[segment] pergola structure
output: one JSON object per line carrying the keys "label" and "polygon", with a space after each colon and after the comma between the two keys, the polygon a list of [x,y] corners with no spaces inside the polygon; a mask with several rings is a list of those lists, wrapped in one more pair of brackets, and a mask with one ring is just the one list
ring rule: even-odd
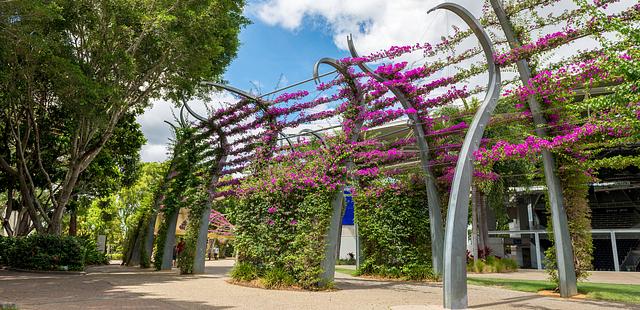
{"label": "pergola structure", "polygon": [[[411,70],[402,75],[391,65],[384,65],[372,70],[367,64],[393,55],[424,48],[420,45],[367,57],[360,57],[351,38],[347,39],[352,58],[340,60],[325,58],[319,60],[314,67],[314,78],[286,87],[288,89],[316,79],[320,93],[333,89],[333,94],[290,104],[309,95],[307,91],[288,92],[272,100],[265,100],[265,95],[257,96],[230,86],[211,82],[204,84],[236,94],[241,100],[228,107],[215,111],[208,117],[197,115],[185,101],[184,107],[199,122],[195,125],[201,137],[205,137],[214,150],[210,155],[212,163],[207,191],[210,195],[209,203],[200,215],[200,222],[193,273],[204,273],[204,261],[212,201],[217,198],[233,195],[233,191],[219,191],[223,188],[242,182],[242,178],[229,180],[223,178],[243,171],[252,162],[285,158],[301,158],[306,155],[296,147],[302,144],[291,140],[295,137],[312,136],[320,140],[323,148],[342,148],[350,150],[365,145],[374,145],[380,141],[366,138],[366,125],[384,123],[407,116],[415,141],[403,141],[404,145],[415,143],[427,191],[431,231],[433,266],[435,272],[442,275],[444,307],[455,309],[467,307],[466,250],[469,199],[474,169],[474,154],[479,148],[499,97],[502,82],[500,68],[496,63],[493,43],[479,21],[462,6],[446,2],[429,11],[447,10],[457,15],[466,23],[481,45],[488,74],[484,98],[467,130],[457,158],[449,199],[445,227],[441,217],[441,193],[437,188],[430,154],[433,150],[427,142],[429,111],[432,107],[416,96],[421,90],[428,93],[431,86],[419,85],[417,81],[447,66],[442,64]],[[577,294],[572,249],[561,189],[552,154],[547,150],[542,150],[544,172],[552,216],[561,296],[568,297]],[[333,280],[343,203],[344,185],[352,181],[355,175],[366,175],[368,170],[359,168],[358,162],[367,161],[355,154],[343,163],[345,169],[332,202],[331,223],[326,235],[323,281],[327,283]],[[341,136],[344,145],[332,145],[314,130],[301,130],[292,135],[298,126],[327,118],[340,118]],[[498,0],[490,0],[491,4],[511,49],[520,48],[510,20]],[[534,94],[527,97],[538,137],[545,137],[545,119]],[[524,85],[528,84],[531,74],[526,60],[518,59],[516,63],[520,79]],[[165,239],[163,269],[167,263],[174,241],[169,233]],[[458,95],[454,86],[450,93],[440,104],[450,103]],[[328,83],[320,83],[320,78],[337,72],[338,77]],[[318,68],[323,64],[333,67],[334,71],[321,75]],[[169,231],[175,231],[175,218],[168,215]],[[325,108],[328,103],[344,100],[336,109]],[[149,239],[154,235],[148,233],[145,245],[150,254]],[[402,107],[398,110],[384,110],[397,104]],[[406,81],[415,82],[418,86],[411,89]],[[183,119],[181,126],[191,126]]]}

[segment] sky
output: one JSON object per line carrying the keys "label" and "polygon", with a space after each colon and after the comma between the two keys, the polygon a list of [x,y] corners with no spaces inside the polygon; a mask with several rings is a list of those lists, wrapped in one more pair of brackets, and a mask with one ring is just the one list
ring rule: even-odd
{"label": "sky", "polygon": [[[267,93],[279,86],[284,86],[312,77],[314,62],[323,57],[341,58],[349,56],[346,44],[346,36],[351,32],[354,36],[354,42],[361,55],[387,48],[392,45],[410,44],[438,38],[447,33],[447,24],[456,18],[449,13],[437,12],[427,15],[427,10],[441,2],[434,0],[283,0],[248,0],[244,14],[253,22],[240,33],[241,46],[236,57],[223,77],[230,85],[257,93]],[[172,134],[165,121],[172,121],[173,103],[157,100],[138,120],[147,139],[147,144],[143,146],[141,153],[142,161],[164,161],[167,157],[167,147]],[[476,16],[481,13],[478,0],[456,1],[467,6]],[[236,101],[229,94],[221,93],[214,95],[227,102]],[[204,114],[206,110],[204,104],[193,103],[194,109]],[[321,68],[320,72],[327,71],[331,68]]]}
{"label": "sky", "polygon": [[[223,77],[230,85],[259,94],[270,92],[278,86],[282,87],[312,77],[314,63],[322,57],[342,58],[349,56],[346,41],[347,34],[353,34],[355,46],[361,55],[383,50],[395,45],[403,45],[427,42],[436,43],[441,37],[453,32],[452,27],[466,28],[460,19],[452,13],[440,10],[427,15],[427,10],[445,1],[439,0],[247,0],[245,15],[253,22],[240,33],[241,45],[236,59],[231,63]],[[173,120],[172,112],[173,104],[157,100],[138,120],[148,141],[141,151],[142,161],[163,161],[168,157],[167,148],[171,135],[168,125],[163,122]],[[466,7],[475,17],[482,15],[482,0],[448,0]],[[219,107],[219,102],[236,102],[230,94],[219,92],[213,94],[213,108]],[[593,42],[585,40],[573,44],[574,49],[557,52],[551,58],[564,56],[575,49],[593,47]],[[202,114],[206,114],[206,106],[202,103],[194,102],[189,105]],[[547,8],[556,12],[569,8],[566,3]],[[622,0],[618,5],[627,6],[635,0]],[[477,46],[477,42],[473,37],[469,44]],[[331,68],[322,67],[320,72],[326,72]]]}

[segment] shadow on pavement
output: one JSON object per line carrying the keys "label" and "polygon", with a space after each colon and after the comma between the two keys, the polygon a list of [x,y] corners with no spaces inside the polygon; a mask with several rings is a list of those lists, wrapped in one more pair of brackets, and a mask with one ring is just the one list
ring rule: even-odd
{"label": "shadow on pavement", "polygon": [[[195,278],[179,275],[178,270],[155,272],[150,269],[144,269],[114,265],[87,268],[87,275],[46,274],[0,270],[0,300],[16,304],[21,309],[120,309],[124,308],[135,309],[229,309],[234,307],[228,306],[213,306],[201,302],[176,299],[171,296],[160,297],[143,293],[132,292],[128,287],[154,284],[175,283]],[[208,267],[206,272],[223,276],[231,267]]]}

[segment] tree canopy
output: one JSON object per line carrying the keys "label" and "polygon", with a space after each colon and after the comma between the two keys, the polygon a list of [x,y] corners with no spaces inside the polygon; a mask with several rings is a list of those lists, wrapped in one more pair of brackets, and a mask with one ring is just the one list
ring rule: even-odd
{"label": "tree canopy", "polygon": [[[132,119],[146,108],[152,98],[164,98],[177,102],[204,92],[199,82],[206,80],[218,80],[237,52],[239,31],[249,21],[241,15],[244,1],[220,0],[170,1],[130,0],[121,1],[105,0],[71,0],[37,1],[20,0],[0,2],[0,58],[3,64],[0,70],[0,111],[2,139],[0,146],[1,190],[19,192],[20,202],[28,211],[34,227],[39,232],[60,233],[63,214],[79,183],[88,184],[82,178],[99,178],[104,171],[95,171],[82,176],[114,137],[133,129]],[[125,147],[139,148],[140,137],[130,136],[109,148]],[[135,159],[108,155],[101,160],[117,160],[122,170]],[[95,192],[109,184],[93,184]]]}

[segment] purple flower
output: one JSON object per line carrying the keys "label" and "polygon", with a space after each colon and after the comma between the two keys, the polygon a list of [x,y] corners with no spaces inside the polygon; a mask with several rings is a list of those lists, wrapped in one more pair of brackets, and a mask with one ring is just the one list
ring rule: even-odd
{"label": "purple flower", "polygon": [[277,212],[277,208],[275,207],[271,207],[267,209],[268,213],[272,214],[276,212]]}

